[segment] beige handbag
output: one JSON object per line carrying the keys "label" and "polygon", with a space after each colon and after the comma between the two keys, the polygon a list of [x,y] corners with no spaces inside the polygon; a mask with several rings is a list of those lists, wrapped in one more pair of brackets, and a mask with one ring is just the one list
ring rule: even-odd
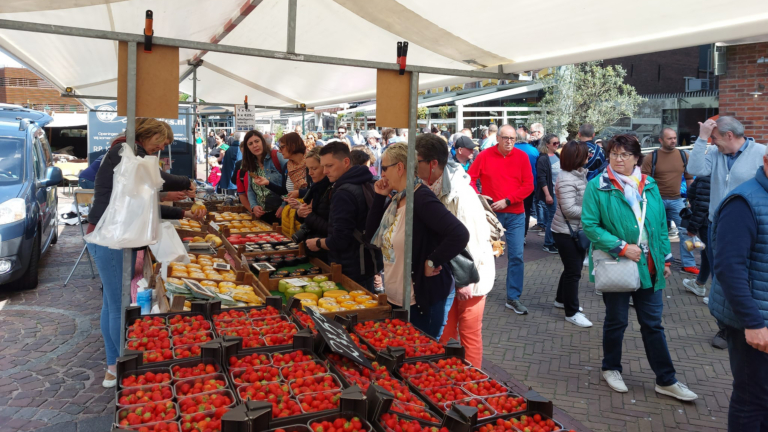
{"label": "beige handbag", "polygon": [[[593,262],[595,286],[597,290],[604,292],[633,292],[639,289],[641,285],[639,273],[638,264],[626,257],[621,257],[613,258],[609,253],[593,248],[592,256]],[[644,192],[642,202],[643,205],[641,214],[640,229],[637,245],[639,246],[643,231],[647,205]]]}

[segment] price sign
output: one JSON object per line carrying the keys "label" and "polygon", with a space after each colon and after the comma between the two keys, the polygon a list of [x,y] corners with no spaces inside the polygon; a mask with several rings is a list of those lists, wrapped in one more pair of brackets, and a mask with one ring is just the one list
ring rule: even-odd
{"label": "price sign", "polygon": [[347,331],[338,323],[325,317],[311,308],[307,308],[305,311],[312,319],[316,323],[316,328],[332,352],[342,355],[367,368],[373,370],[372,365],[351,338]]}
{"label": "price sign", "polygon": [[212,221],[208,223],[214,230],[219,231],[220,229],[218,224]]}
{"label": "price sign", "polygon": [[309,283],[305,281],[300,279],[293,278],[291,279],[284,279],[284,282],[291,285],[299,287],[307,285],[309,285]]}
{"label": "price sign", "polygon": [[255,129],[256,122],[255,121],[255,108],[252,106],[250,106],[246,109],[244,105],[236,105],[235,110],[235,130],[238,132],[246,132]]}

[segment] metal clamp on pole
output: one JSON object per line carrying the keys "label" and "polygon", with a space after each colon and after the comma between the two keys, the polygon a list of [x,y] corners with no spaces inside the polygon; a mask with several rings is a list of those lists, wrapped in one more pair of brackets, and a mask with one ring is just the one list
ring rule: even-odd
{"label": "metal clamp on pole", "polygon": [[247,94],[244,98],[244,109],[247,110],[248,110],[248,98]]}
{"label": "metal clamp on pole", "polygon": [[143,34],[144,34],[144,53],[152,53],[153,34],[154,36],[153,23],[153,13],[151,10],[147,10],[145,16],[145,26]]}
{"label": "metal clamp on pole", "polygon": [[397,62],[399,65],[399,75],[404,75],[406,66],[407,53],[408,49],[408,41],[402,42],[397,42]]}

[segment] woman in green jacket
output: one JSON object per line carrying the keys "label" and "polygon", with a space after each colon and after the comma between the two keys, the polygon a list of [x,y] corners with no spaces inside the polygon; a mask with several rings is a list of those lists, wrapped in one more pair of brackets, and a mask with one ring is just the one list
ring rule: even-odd
{"label": "woman in green jacket", "polygon": [[[665,208],[655,181],[641,173],[639,166],[642,158],[641,147],[636,137],[629,135],[617,135],[608,142],[607,148],[610,164],[606,171],[588,183],[583,199],[582,216],[583,229],[592,243],[591,247],[605,252],[619,259],[629,259],[637,263],[642,286],[637,291],[629,293],[604,292],[602,296],[606,306],[606,315],[603,330],[603,376],[610,387],[617,392],[628,392],[620,373],[622,369],[621,360],[623,336],[628,323],[628,313],[630,297],[634,303],[648,362],[656,375],[656,392],[687,401],[695,400],[698,396],[675,379],[675,371],[668,349],[661,321],[663,308],[662,291],[671,272],[669,266],[672,258],[669,240]],[[647,206],[643,232],[638,247],[639,225],[643,206]],[[592,257],[590,255],[590,280],[594,282]]]}

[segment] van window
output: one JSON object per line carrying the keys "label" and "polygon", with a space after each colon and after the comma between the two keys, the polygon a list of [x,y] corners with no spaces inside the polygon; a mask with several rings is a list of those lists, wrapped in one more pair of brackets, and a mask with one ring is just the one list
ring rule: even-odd
{"label": "van window", "polygon": [[0,186],[15,184],[21,183],[24,175],[25,153],[25,140],[22,138],[8,137],[0,137]]}
{"label": "van window", "polygon": [[33,147],[32,151],[33,155],[33,161],[36,179],[43,179],[45,175],[46,169],[46,165],[45,160],[43,154],[42,147],[39,139],[35,138],[33,142]]}
{"label": "van window", "polygon": [[50,146],[43,129],[38,129],[39,133],[38,137],[39,137],[41,149],[43,153],[44,158],[45,166],[49,167],[53,166],[52,152]]}

